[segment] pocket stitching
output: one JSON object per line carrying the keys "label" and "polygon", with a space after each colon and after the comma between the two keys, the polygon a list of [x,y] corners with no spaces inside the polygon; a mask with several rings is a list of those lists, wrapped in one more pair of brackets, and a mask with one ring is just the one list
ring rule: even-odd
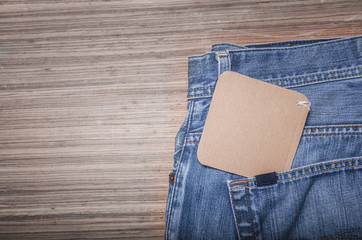
{"label": "pocket stitching", "polygon": [[[306,174],[284,179],[279,179],[276,183],[283,182],[289,180],[301,178],[312,175],[317,175],[324,172],[330,172],[340,169],[344,169],[357,168],[362,166],[362,165],[356,163],[357,165],[350,166],[346,166],[335,168],[326,169]],[[278,177],[282,175],[285,175],[300,171],[306,170],[309,169],[316,167],[320,167],[329,165],[342,163],[362,160],[362,158],[354,158],[352,159],[348,159],[337,161],[335,161],[331,160],[334,162],[323,163],[306,167],[301,169],[297,169],[290,172],[283,173],[277,174]],[[247,183],[250,182],[255,182],[255,178],[251,179],[249,179],[241,180],[245,182],[245,186],[240,187],[236,187],[230,190],[241,190],[245,188],[246,187],[254,187],[258,186],[256,184],[248,186]],[[237,184],[237,181],[233,182],[231,182],[230,185]]]}
{"label": "pocket stitching", "polygon": [[[328,165],[341,163],[355,161],[362,160],[362,158],[354,158],[352,159],[348,159],[337,161],[333,161],[332,159],[333,162],[322,163],[310,166],[305,167],[300,169],[295,169],[297,170],[289,171],[284,173],[280,173],[276,175],[279,176],[290,174],[296,172],[301,171],[315,167],[319,167]],[[361,166],[360,164],[359,166]]]}
{"label": "pocket stitching", "polygon": [[354,166],[346,166],[337,168],[333,168],[324,170],[318,171],[311,173],[306,174],[297,176],[295,177],[284,179],[279,180],[276,182],[281,182],[285,181],[299,178],[311,175],[318,174],[324,172],[332,171],[340,169],[344,169],[356,167],[361,167],[362,165],[356,165]]}
{"label": "pocket stitching", "polygon": [[[342,234],[352,232],[362,231],[362,229],[348,229],[350,230],[346,230],[338,233],[332,236],[327,236],[322,238],[321,240],[330,239],[340,238],[344,238],[346,237],[342,236]],[[347,236],[347,238],[356,238],[356,237],[360,238],[360,236]]]}

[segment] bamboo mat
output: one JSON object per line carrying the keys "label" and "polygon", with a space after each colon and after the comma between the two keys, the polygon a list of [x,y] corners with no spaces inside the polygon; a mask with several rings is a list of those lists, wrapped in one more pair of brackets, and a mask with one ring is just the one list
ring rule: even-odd
{"label": "bamboo mat", "polygon": [[186,110],[187,56],[208,52],[212,43],[227,42],[242,44],[297,39],[362,35],[362,2],[358,0],[284,1],[245,0],[241,1],[167,1],[155,0],[129,1],[99,0],[61,1],[39,0],[29,1],[0,1],[0,239],[163,239],[164,217],[168,186],[168,175],[173,163],[174,138],[185,116]]}

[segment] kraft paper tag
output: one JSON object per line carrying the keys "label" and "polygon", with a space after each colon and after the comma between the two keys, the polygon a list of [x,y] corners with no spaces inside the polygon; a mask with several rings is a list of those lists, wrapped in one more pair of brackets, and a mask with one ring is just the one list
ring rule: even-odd
{"label": "kraft paper tag", "polygon": [[247,177],[251,177],[261,174],[286,170],[291,168],[292,162],[298,146],[309,110],[310,104],[306,96],[300,93],[229,71],[220,74],[213,96],[197,152],[199,161],[204,165]]}

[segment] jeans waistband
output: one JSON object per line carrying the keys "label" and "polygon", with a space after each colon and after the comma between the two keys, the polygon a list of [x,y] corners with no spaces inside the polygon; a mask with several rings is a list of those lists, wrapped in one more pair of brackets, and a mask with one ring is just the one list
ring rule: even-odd
{"label": "jeans waistband", "polygon": [[210,52],[200,55],[189,56],[188,69],[189,78],[188,91],[188,98],[192,98],[212,96],[213,89],[220,74],[225,71],[233,71],[264,81],[284,87],[289,88],[329,81],[336,81],[340,79],[353,78],[358,77],[362,75],[362,36],[349,37],[289,41],[265,43],[261,44],[238,45],[230,43],[214,44]]}

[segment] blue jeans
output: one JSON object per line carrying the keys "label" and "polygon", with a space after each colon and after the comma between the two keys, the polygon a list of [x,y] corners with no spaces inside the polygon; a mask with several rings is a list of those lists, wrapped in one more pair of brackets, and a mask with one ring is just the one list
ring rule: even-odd
{"label": "blue jeans", "polygon": [[[166,212],[165,239],[351,239],[362,238],[362,104],[362,36],[342,38],[307,40],[248,45],[220,44],[213,45],[211,52],[201,55],[189,57],[187,104],[187,115],[176,137],[175,144],[174,165],[170,175],[169,191]],[[197,158],[197,149],[217,79],[223,71],[234,71],[273,84],[303,93],[312,104],[300,142],[290,170],[277,173],[277,183],[266,186],[256,186],[255,178],[248,178],[201,165]]]}

